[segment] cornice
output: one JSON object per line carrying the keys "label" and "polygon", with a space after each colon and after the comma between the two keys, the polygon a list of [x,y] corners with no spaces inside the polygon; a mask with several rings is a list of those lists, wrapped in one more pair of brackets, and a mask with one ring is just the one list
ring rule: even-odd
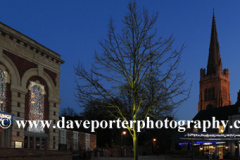
{"label": "cornice", "polygon": [[12,40],[13,42],[25,47],[30,50],[34,52],[37,55],[42,57],[45,59],[47,59],[60,66],[60,65],[64,63],[64,61],[60,58],[61,56],[57,53],[44,46],[32,39],[10,27],[0,22],[0,35],[1,35],[6,38]]}

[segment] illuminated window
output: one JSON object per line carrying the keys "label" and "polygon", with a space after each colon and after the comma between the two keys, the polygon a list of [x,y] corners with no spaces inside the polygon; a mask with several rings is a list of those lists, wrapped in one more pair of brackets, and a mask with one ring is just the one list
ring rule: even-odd
{"label": "illuminated window", "polygon": [[196,132],[198,132],[198,128],[194,128],[193,131],[194,132],[198,133]]}
{"label": "illuminated window", "polygon": [[211,146],[204,146],[204,154],[208,154],[206,155],[210,154],[213,154],[213,150],[214,150],[213,146],[210,144],[207,144]]}
{"label": "illuminated window", "polygon": [[15,145],[14,143],[15,148],[22,148],[23,144],[21,143],[23,142],[15,141]]}
{"label": "illuminated window", "polygon": [[[29,115],[29,120],[35,121],[39,122],[39,121],[44,119],[44,94],[45,96],[44,86],[38,83],[34,82],[30,82],[29,91],[30,89],[30,102],[29,100],[30,105],[29,110],[30,108]],[[42,127],[41,123],[38,123],[38,127],[36,128],[29,128],[29,131],[36,132],[44,132],[44,128]]]}
{"label": "illuminated window", "polygon": [[223,126],[219,126],[219,133],[224,133],[224,127]]}
{"label": "illuminated window", "polygon": [[5,93],[6,89],[6,83],[5,79],[6,79],[4,72],[0,69],[0,111],[4,112],[5,110],[5,103],[6,97]]}

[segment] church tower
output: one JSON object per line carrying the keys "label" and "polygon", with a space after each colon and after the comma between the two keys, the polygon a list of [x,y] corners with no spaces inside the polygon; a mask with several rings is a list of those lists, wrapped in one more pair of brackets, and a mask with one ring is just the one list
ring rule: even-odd
{"label": "church tower", "polygon": [[207,73],[205,69],[206,68],[200,70],[200,91],[198,107],[198,111],[213,108],[221,107],[229,105],[231,105],[230,97],[229,78],[229,70],[227,69],[222,70],[222,63],[220,55],[217,33],[215,18],[214,13],[213,13],[210,43],[208,60],[207,69]]}

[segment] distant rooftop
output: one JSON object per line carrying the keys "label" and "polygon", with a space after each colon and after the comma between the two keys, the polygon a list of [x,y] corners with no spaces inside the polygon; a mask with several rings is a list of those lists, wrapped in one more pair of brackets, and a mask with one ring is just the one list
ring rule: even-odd
{"label": "distant rooftop", "polygon": [[239,105],[235,105],[237,104],[233,105],[230,105],[228,106],[215,108],[203,110],[199,111],[197,115],[192,119],[195,120],[212,120],[212,117],[215,117],[217,121],[218,120],[227,120],[229,115],[240,114],[238,111],[238,109]]}

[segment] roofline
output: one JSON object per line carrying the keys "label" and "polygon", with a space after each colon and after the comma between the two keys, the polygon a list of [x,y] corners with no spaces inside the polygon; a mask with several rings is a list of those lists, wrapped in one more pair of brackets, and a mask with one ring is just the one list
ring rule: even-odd
{"label": "roofline", "polygon": [[24,43],[29,44],[29,46],[33,47],[40,51],[45,53],[45,54],[50,56],[54,58],[63,64],[65,61],[64,62],[61,58],[60,59],[61,55],[46,47],[29,37],[20,32],[5,24],[1,22],[0,23],[0,30],[1,30],[5,33],[23,42]]}

